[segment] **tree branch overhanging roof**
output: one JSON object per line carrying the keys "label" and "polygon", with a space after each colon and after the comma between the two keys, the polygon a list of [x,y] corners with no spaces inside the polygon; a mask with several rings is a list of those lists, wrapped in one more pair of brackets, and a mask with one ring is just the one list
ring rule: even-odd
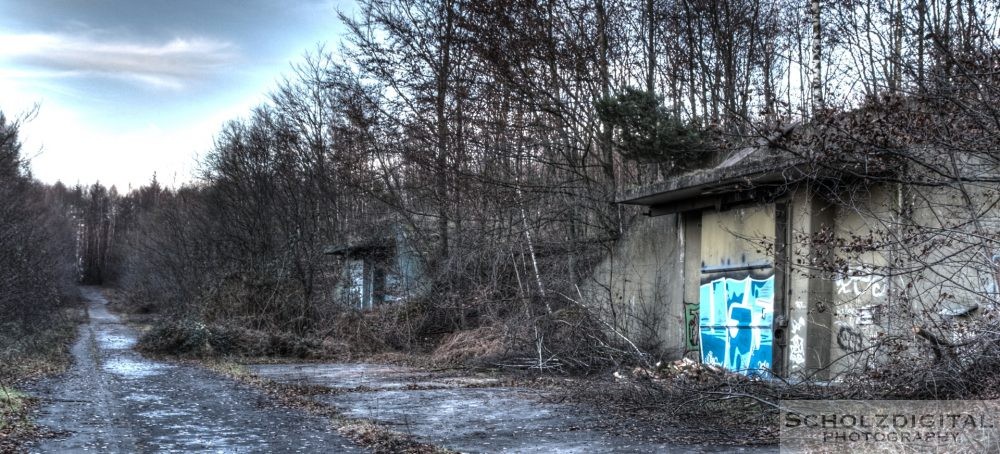
{"label": "tree branch overhanging roof", "polygon": [[648,186],[624,190],[617,198],[616,203],[656,208],[663,212],[677,212],[686,209],[720,204],[720,196],[741,194],[751,198],[755,197],[750,192],[767,188],[776,189],[803,177],[803,173],[797,168],[805,163],[805,159],[771,145],[776,140],[790,132],[795,127],[790,127],[772,136],[760,140],[757,145],[743,148],[736,151],[716,166],[687,172]]}

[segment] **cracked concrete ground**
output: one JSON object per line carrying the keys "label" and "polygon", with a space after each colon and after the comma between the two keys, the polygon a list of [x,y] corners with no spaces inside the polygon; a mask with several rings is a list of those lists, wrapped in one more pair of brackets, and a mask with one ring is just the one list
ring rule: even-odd
{"label": "cracked concrete ground", "polygon": [[[334,431],[327,419],[273,406],[262,393],[198,367],[150,360],[133,351],[137,334],[106,309],[107,301],[96,289],[85,289],[90,322],[83,324],[73,349],[74,365],[68,373],[40,384],[34,393],[44,402],[37,415],[36,422],[66,435],[29,446],[30,452],[364,452]],[[277,382],[318,385],[337,391],[311,396],[318,402],[334,407],[347,418],[370,419],[397,432],[414,436],[419,440],[461,452],[594,453],[695,452],[767,452],[775,449],[738,448],[729,446],[675,445],[607,431],[600,410],[586,406],[547,402],[549,396],[535,389],[500,386],[493,378],[464,376],[456,373],[435,373],[396,366],[372,364],[289,364],[250,366],[252,373]]]}
{"label": "cracked concrete ground", "polygon": [[514,387],[498,387],[492,379],[448,374],[437,374],[404,367],[374,364],[273,364],[250,366],[251,372],[263,378],[285,383],[316,385],[331,388],[334,392],[313,396],[321,403],[334,406],[347,417],[370,419],[401,433],[414,436],[423,441],[461,452],[476,453],[508,452],[529,453],[639,453],[664,452],[776,452],[774,447],[742,447],[668,444],[609,432],[599,410],[588,406],[546,402],[548,396],[537,390]]}
{"label": "cracked concrete ground", "polygon": [[35,418],[38,424],[66,434],[61,437],[43,440],[27,448],[32,452],[101,452],[124,453],[162,452],[365,452],[336,433],[327,419],[271,406],[260,392],[233,382],[201,368],[155,361],[143,357],[132,349],[136,341],[136,333],[106,309],[107,301],[97,289],[83,289],[88,302],[89,322],[79,327],[79,337],[72,349],[74,364],[68,373],[40,384],[34,393],[44,402]]}

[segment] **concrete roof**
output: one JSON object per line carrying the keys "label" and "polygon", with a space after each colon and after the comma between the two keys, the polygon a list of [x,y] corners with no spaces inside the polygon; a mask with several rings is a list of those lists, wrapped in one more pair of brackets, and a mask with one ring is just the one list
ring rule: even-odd
{"label": "concrete roof", "polygon": [[327,255],[350,256],[364,255],[378,253],[382,253],[394,247],[394,243],[395,239],[391,237],[382,237],[380,238],[370,238],[360,241],[331,245],[324,248],[323,253]]}
{"label": "concrete roof", "polygon": [[789,153],[764,145],[739,149],[715,167],[697,170],[672,177],[664,181],[647,186],[623,191],[617,199],[617,203],[646,206],[655,206],[749,190],[763,185],[787,183],[802,175],[796,169],[804,160]]}

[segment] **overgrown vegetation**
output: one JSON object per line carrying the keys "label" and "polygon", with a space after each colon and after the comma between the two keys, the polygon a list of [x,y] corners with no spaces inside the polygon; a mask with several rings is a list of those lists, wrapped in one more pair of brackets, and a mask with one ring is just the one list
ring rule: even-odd
{"label": "overgrown vegetation", "polygon": [[0,111],[0,315],[0,436],[0,451],[14,450],[22,440],[36,434],[28,416],[28,410],[35,402],[15,389],[25,381],[63,370],[69,363],[68,348],[76,333],[78,295],[76,291],[75,229],[64,187],[47,187],[32,180],[27,162],[22,159],[18,130],[22,119],[10,119]]}
{"label": "overgrown vegetation", "polygon": [[0,381],[23,376],[19,359],[31,357],[33,353],[46,351],[66,342],[49,342],[62,336],[64,309],[76,304],[75,230],[64,188],[43,186],[31,179],[28,165],[21,157],[21,145],[18,139],[19,120],[11,120],[0,112],[0,313],[4,314],[0,324],[0,357],[6,367],[0,368]]}
{"label": "overgrown vegetation", "polygon": [[0,372],[0,383],[11,384],[64,371],[70,360],[69,347],[76,336],[76,328],[80,318],[80,311],[75,308],[63,310],[56,310],[44,321],[44,325],[17,326],[13,323],[6,323],[0,336],[0,364],[4,365]]}
{"label": "overgrown vegetation", "polygon": [[[891,249],[896,269],[873,270],[893,280],[943,264],[996,281],[997,225],[980,222],[997,201],[997,8],[989,2],[898,1],[890,7],[850,2],[806,8],[787,2],[595,2],[560,3],[360,1],[358,16],[342,18],[350,30],[340,56],[321,48],[307,56],[266,103],[221,130],[196,183],[168,190],[155,181],[124,196],[94,185],[87,194],[85,276],[122,287],[134,305],[161,315],[163,322],[141,341],[147,350],[199,356],[225,354],[348,357],[386,351],[425,352],[440,360],[554,372],[598,373],[679,353],[656,351],[656,339],[631,339],[624,328],[640,317],[608,291],[580,291],[638,214],[610,203],[622,188],[654,182],[669,173],[710,164],[746,143],[762,143],[805,163],[789,184],[807,184],[839,210],[852,210],[892,229],[842,242],[830,234],[795,239],[828,252],[800,258],[811,278],[847,277],[844,258]],[[932,328],[883,336],[879,346],[861,345],[849,352],[876,351],[899,362],[862,364],[853,390],[877,378],[891,384],[889,367],[980,377],[954,386],[968,390],[991,372],[996,291],[964,282],[986,314],[962,341],[946,340]],[[399,296],[372,311],[357,311],[358,301],[333,289],[359,285],[346,261],[352,255],[399,248],[403,237],[426,291]],[[884,184],[905,186],[914,199],[943,187],[961,196],[944,205],[922,204],[944,221],[930,226],[912,222],[902,205],[893,213],[866,212],[860,201]],[[903,285],[893,295],[901,302],[950,300],[955,286]],[[762,394],[751,380],[736,387],[725,378],[719,388],[731,393]],[[924,346],[930,355],[898,356],[903,340]],[[954,393],[893,393],[882,394],[919,397]]]}
{"label": "overgrown vegetation", "polygon": [[659,165],[671,173],[698,168],[705,165],[711,154],[706,145],[708,141],[696,126],[685,124],[678,118],[673,117],[660,98],[653,93],[643,91],[627,86],[623,92],[613,97],[601,99],[596,102],[595,107],[598,117],[615,131],[616,145],[624,158]]}
{"label": "overgrown vegetation", "polygon": [[[617,1],[513,2],[360,0],[356,17],[341,17],[349,31],[341,53],[320,48],[306,56],[264,104],[222,128],[194,183],[166,189],[155,180],[125,195],[99,184],[72,188],[35,182],[17,137],[23,118],[0,118],[0,451],[34,433],[27,411],[34,402],[16,389],[26,380],[61,370],[75,326],[76,283],[114,285],[125,293],[122,309],[155,317],[139,346],[146,351],[202,358],[234,355],[348,359],[388,352],[421,353],[432,361],[558,374],[619,373],[615,386],[580,390],[579,396],[634,411],[668,408],[675,420],[711,421],[764,438],[777,402],[788,398],[895,399],[994,398],[1000,395],[1000,286],[1000,126],[1000,46],[995,1],[813,2],[811,11],[791,1]],[[759,380],[696,366],[678,370],[656,366],[656,359],[680,356],[626,329],[642,317],[607,288],[583,292],[597,263],[611,254],[638,214],[610,203],[620,190],[713,163],[747,143],[759,143],[800,163],[784,183],[805,186],[835,210],[865,219],[868,231],[840,235],[828,230],[793,239],[811,252],[794,258],[800,277],[828,281],[861,277],[879,285],[891,303],[880,315],[909,321],[838,339],[848,371],[819,386],[821,371],[788,382]],[[334,291],[376,276],[369,261],[352,268],[348,260],[375,258],[385,263],[405,251],[407,269],[419,270],[420,290],[383,295],[374,310],[358,311],[358,293]],[[355,439],[373,443],[388,439],[383,449],[430,449],[363,423],[344,429]],[[868,203],[877,193],[891,200],[881,205]]]}

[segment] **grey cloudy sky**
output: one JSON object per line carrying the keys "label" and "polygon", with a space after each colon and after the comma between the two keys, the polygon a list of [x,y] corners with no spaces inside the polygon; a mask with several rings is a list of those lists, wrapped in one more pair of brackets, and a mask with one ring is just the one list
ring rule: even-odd
{"label": "grey cloudy sky", "polygon": [[210,149],[213,135],[225,121],[246,114],[251,107],[261,102],[293,61],[322,42],[335,49],[342,28],[336,17],[337,9],[351,11],[352,2],[348,0],[0,0],[0,107],[9,117],[39,104],[39,115],[22,129],[22,137],[36,177],[43,181],[88,184],[98,180],[124,189],[144,183],[156,172],[160,181],[169,184],[189,181],[198,156]]}

